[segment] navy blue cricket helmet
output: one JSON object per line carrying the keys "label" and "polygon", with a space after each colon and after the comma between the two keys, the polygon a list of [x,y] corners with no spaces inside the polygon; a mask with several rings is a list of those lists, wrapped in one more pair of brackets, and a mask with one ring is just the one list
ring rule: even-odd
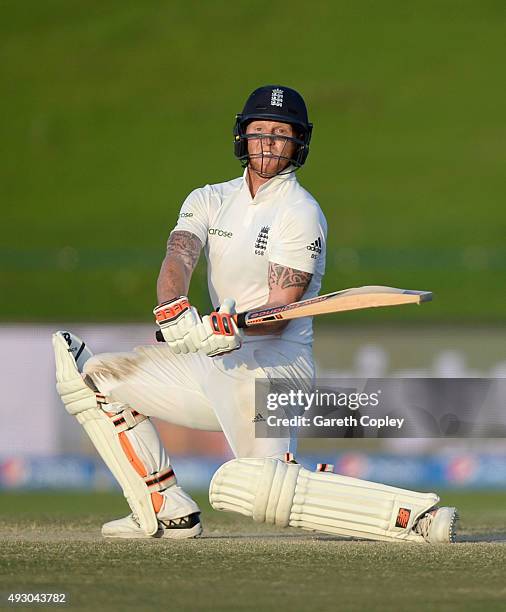
{"label": "navy blue cricket helmet", "polygon": [[237,114],[234,127],[234,154],[241,162],[244,168],[249,162],[246,128],[249,123],[255,120],[265,120],[276,121],[290,124],[296,128],[298,138],[289,139],[298,144],[294,156],[290,161],[295,168],[301,167],[305,162],[309,153],[309,145],[311,138],[313,125],[309,122],[307,110],[303,97],[295,90],[281,85],[267,85],[257,89],[249,96],[241,113]]}

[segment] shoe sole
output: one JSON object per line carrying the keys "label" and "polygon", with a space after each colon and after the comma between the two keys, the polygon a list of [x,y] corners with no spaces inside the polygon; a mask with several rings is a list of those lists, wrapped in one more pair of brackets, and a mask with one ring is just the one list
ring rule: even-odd
{"label": "shoe sole", "polygon": [[189,529],[166,529],[160,528],[155,535],[150,536],[142,532],[129,532],[107,533],[102,532],[102,537],[110,539],[162,539],[160,538],[169,539],[190,539],[198,537],[202,534],[203,530],[201,522]]}
{"label": "shoe sole", "polygon": [[189,529],[164,529],[161,537],[165,539],[187,539],[196,538],[200,536],[203,531],[202,524],[198,523]]}

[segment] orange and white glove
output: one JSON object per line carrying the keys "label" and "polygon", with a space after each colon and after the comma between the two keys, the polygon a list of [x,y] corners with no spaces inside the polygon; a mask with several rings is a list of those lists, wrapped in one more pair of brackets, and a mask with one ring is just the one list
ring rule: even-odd
{"label": "orange and white glove", "polygon": [[190,334],[193,344],[210,357],[218,356],[240,348],[242,344],[242,335],[237,326],[232,315],[235,313],[235,300],[228,298],[224,300],[219,312],[213,312],[209,315],[204,316],[200,324],[190,330]]}
{"label": "orange and white glove", "polygon": [[199,346],[195,345],[190,335],[191,331],[201,324],[201,320],[197,310],[192,306],[186,296],[181,296],[163,303],[157,306],[153,311],[156,321],[167,344],[175,354],[184,354],[198,352]]}

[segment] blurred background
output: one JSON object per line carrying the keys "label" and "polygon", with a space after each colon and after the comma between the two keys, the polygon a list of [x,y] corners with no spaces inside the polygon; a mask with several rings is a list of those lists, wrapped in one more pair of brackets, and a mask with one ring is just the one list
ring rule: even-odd
{"label": "blurred background", "polygon": [[[95,352],[124,350],[153,341],[152,309],[156,301],[155,284],[166,241],[185,196],[196,187],[237,177],[241,171],[232,151],[232,125],[249,92],[269,82],[294,87],[304,95],[315,127],[310,156],[298,179],[319,200],[329,223],[327,270],[322,292],[367,284],[379,284],[434,291],[434,302],[425,306],[341,314],[317,320],[314,347],[320,376],[366,376],[506,377],[506,255],[504,77],[506,7],[501,0],[411,0],[270,3],[265,1],[166,2],[47,0],[43,2],[5,0],[0,7],[1,152],[0,177],[0,350],[1,366],[0,489],[59,488],[107,489],[115,485],[76,422],[65,412],[55,392],[51,332],[67,328],[84,337]],[[503,440],[346,440],[302,440],[299,450],[304,462],[328,461],[344,474],[414,487],[506,487],[506,446]],[[182,483],[201,489],[230,453],[221,434],[197,432],[158,423]],[[203,312],[209,308],[204,264],[201,260],[189,296]]]}

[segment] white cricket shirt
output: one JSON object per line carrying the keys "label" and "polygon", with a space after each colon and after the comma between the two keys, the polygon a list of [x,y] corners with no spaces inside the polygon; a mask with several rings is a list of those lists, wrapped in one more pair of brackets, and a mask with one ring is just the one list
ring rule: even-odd
{"label": "white cricket shirt", "polygon": [[[213,305],[217,307],[226,297],[235,299],[237,312],[252,310],[267,303],[269,294],[268,279],[269,262],[311,273],[313,277],[302,299],[317,296],[325,268],[326,220],[317,202],[299,183],[294,173],[274,177],[261,186],[253,199],[249,190],[246,170],[243,176],[224,183],[209,185],[193,190],[183,203],[177,224],[173,231],[187,231],[196,235],[203,243],[207,261],[208,288]],[[281,335],[283,339],[307,344],[312,342],[312,317],[304,317],[290,322]],[[248,336],[245,340],[256,340],[270,336]]]}

